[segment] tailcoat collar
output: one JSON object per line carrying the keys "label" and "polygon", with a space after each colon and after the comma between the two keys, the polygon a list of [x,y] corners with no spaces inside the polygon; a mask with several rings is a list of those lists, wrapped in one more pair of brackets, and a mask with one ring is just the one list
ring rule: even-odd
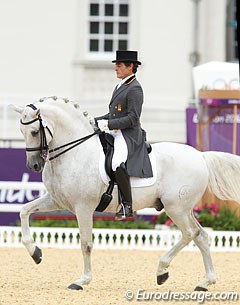
{"label": "tailcoat collar", "polygon": [[136,75],[133,75],[133,76],[128,79],[127,79],[125,83],[121,85],[119,89],[117,89],[117,86],[116,86],[114,91],[112,97],[110,104],[112,103],[112,102],[119,94],[120,93],[126,89],[128,87],[126,86],[130,84],[136,79]]}

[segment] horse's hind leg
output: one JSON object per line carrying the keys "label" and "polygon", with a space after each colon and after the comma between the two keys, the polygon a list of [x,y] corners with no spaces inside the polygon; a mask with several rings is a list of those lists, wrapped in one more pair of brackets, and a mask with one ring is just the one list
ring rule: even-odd
{"label": "horse's hind leg", "polygon": [[171,211],[172,212],[168,211],[168,214],[181,231],[182,232],[182,236],[181,240],[162,257],[161,256],[157,272],[157,283],[160,285],[164,283],[168,278],[168,271],[167,269],[169,265],[172,260],[177,254],[182,249],[194,238],[199,234],[199,228],[196,224],[191,217],[190,212],[189,210],[188,214],[178,211],[175,206],[175,210]]}
{"label": "horse's hind leg", "polygon": [[192,217],[197,224],[200,230],[199,233],[194,239],[195,244],[197,245],[201,252],[203,259],[206,272],[206,276],[203,282],[199,283],[196,287],[195,290],[205,291],[207,290],[207,286],[215,283],[216,281],[216,276],[213,265],[210,252],[209,245],[208,235],[206,231],[202,228],[193,215],[192,216]]}
{"label": "horse's hind leg", "polygon": [[29,217],[32,213],[39,212],[45,212],[53,210],[56,210],[57,208],[56,204],[53,203],[49,195],[45,193],[45,195],[24,205],[22,209],[21,210],[20,214],[22,233],[22,242],[26,248],[30,255],[32,257],[36,264],[40,263],[42,259],[42,253],[40,249],[36,246],[31,235],[29,225]]}

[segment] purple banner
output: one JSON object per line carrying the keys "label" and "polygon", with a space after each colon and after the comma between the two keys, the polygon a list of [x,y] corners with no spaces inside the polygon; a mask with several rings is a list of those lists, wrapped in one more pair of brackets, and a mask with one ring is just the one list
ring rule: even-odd
{"label": "purple banner", "polygon": [[[202,142],[203,150],[206,151],[213,150],[211,151],[233,152],[233,127],[234,117],[232,108],[223,108],[219,110],[218,108],[210,107],[205,115],[207,115],[209,120],[211,117],[211,120],[208,125],[208,128],[205,126],[202,133]],[[187,137],[187,144],[197,148],[197,129],[198,117],[196,108],[187,108],[186,111]],[[236,149],[236,154],[240,155],[240,137],[239,139],[240,131],[240,110],[238,110],[237,118],[237,126]]]}
{"label": "purple banner", "polygon": [[[0,181],[17,181],[21,182],[36,181],[41,181],[41,174],[30,171],[26,166],[26,157],[24,149],[8,149],[2,148],[0,151]],[[22,204],[32,200],[40,195],[40,191],[23,190],[19,190],[0,190],[0,204],[2,205],[7,203]],[[19,213],[8,213],[4,212],[0,214],[0,225],[8,225],[15,224],[18,219],[19,221]]]}
{"label": "purple banner", "polygon": [[187,138],[187,144],[191,146],[196,148],[197,146],[197,140],[196,142],[197,136],[197,124],[198,120],[197,115],[197,109],[193,107],[186,109],[186,120]]}
{"label": "purple banner", "polygon": [[203,98],[205,99],[200,99],[200,103],[203,105],[213,106],[226,105],[238,105],[240,104],[240,100],[238,99],[224,99],[208,98]]}

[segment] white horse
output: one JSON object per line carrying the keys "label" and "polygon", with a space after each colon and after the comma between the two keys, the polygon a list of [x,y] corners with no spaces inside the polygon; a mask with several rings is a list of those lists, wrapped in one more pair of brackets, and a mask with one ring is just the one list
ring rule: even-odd
{"label": "white horse", "polygon": [[[47,190],[45,195],[24,205],[20,213],[22,230],[22,242],[37,264],[42,261],[42,252],[34,243],[30,233],[29,224],[29,217],[31,213],[67,209],[76,215],[80,230],[81,246],[84,262],[84,273],[67,288],[78,290],[90,282],[92,278],[91,263],[93,214],[102,194],[108,188],[102,181],[99,171],[100,146],[98,136],[93,133],[93,129],[86,117],[75,104],[64,99],[49,97],[23,108],[14,106],[15,110],[21,114],[21,122],[20,127],[26,143],[27,166],[34,171],[43,171],[43,182]],[[206,274],[204,280],[196,286],[195,290],[207,290],[208,285],[215,283],[216,278],[208,244],[208,235],[196,220],[192,212],[194,205],[198,203],[208,186],[218,198],[225,200],[240,201],[240,157],[231,154],[219,152],[200,152],[187,145],[171,143],[158,143],[151,145],[156,158],[156,182],[150,186],[132,189],[133,205],[133,210],[155,207],[162,203],[166,212],[182,232],[182,238],[171,250],[161,257],[157,271],[157,284],[163,284],[168,278],[168,266],[177,253],[193,240],[200,250],[203,258]],[[75,140],[90,135],[79,142],[85,142],[54,158],[59,151],[63,151],[70,146],[64,147],[56,152],[53,150],[71,142],[75,145]],[[116,212],[118,208],[117,191],[113,191],[114,198],[107,209],[106,212]]]}

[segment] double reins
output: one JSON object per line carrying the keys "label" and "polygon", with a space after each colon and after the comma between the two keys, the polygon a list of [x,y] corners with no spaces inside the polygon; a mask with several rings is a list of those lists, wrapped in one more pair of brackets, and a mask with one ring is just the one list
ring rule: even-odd
{"label": "double reins", "polygon": [[[49,158],[49,161],[55,159],[66,152],[72,149],[81,144],[92,137],[93,136],[97,134],[99,134],[99,129],[94,131],[92,134],[86,136],[60,146],[49,150],[49,147],[47,143],[47,139],[45,129],[45,127],[53,139],[53,135],[47,124],[42,118],[40,114],[38,114],[37,118],[27,122],[23,122],[21,118],[20,123],[23,125],[29,125],[37,121],[39,121],[40,127],[39,125],[40,141],[40,145],[41,146],[32,148],[26,147],[26,152],[40,151],[40,156],[45,159],[47,158],[48,153],[52,153],[66,147],[68,147],[68,148],[53,156]],[[36,111],[38,109],[32,104],[30,104],[26,106],[29,107]]]}
{"label": "double reins", "polygon": [[[59,153],[54,156],[49,158],[50,161],[58,157],[68,151],[72,149],[81,144],[92,137],[93,136],[99,133],[96,131],[91,134],[84,137],[68,143],[63,145],[50,150],[49,149],[49,153],[55,152],[56,151],[65,147],[68,147],[68,148]],[[72,145],[73,146],[69,147],[68,146]]]}

